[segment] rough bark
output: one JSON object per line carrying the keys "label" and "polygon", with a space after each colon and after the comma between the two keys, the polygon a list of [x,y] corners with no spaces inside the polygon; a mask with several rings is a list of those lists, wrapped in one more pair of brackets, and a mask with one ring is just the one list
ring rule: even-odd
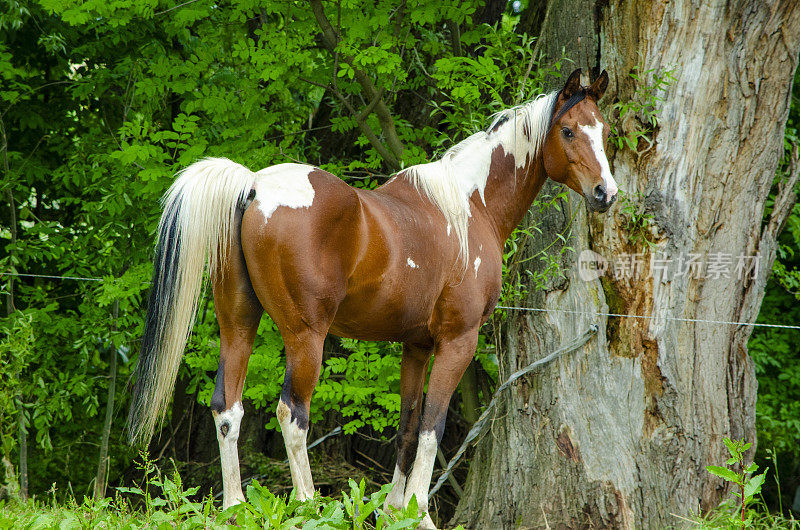
{"label": "rough bark", "polygon": [[[97,501],[105,497],[107,485],[108,471],[108,454],[109,438],[112,426],[116,387],[117,365],[118,349],[113,343],[109,349],[111,357],[109,368],[109,386],[107,396],[107,404],[102,435],[93,495],[94,500]],[[113,315],[114,319],[113,330],[116,331],[116,324],[119,313],[119,301],[115,300],[113,308]]]}
{"label": "rough bark", "polygon": [[[27,433],[26,421],[21,404],[18,418],[18,434],[20,461],[19,484],[18,494],[21,500],[26,502],[28,495],[28,466]],[[9,186],[6,190],[6,196],[9,206],[11,241],[12,245],[16,244],[17,238],[17,223],[15,202],[12,190]],[[0,116],[0,138],[2,142],[0,149],[2,153],[4,174],[9,176],[8,141],[2,116]],[[9,317],[15,312],[14,277],[8,279],[8,290],[6,296],[6,312]],[[6,466],[7,483],[12,485],[12,491],[16,481],[8,472],[8,467]],[[22,404],[22,397],[17,394],[15,401]],[[7,462],[6,457],[3,462]]]}
{"label": "rough bark", "polygon": [[[637,195],[652,220],[647,237],[651,243],[631,242],[626,216],[619,206],[609,215],[588,214],[575,196],[569,206],[576,209],[572,263],[566,263],[567,280],[530,295],[527,306],[576,311],[599,311],[654,316],[652,320],[559,313],[515,313],[509,316],[501,342],[501,378],[554,349],[596,321],[605,331],[581,350],[554,363],[511,389],[503,398],[491,432],[478,447],[455,521],[474,528],[579,527],[663,528],[682,524],[673,514],[684,516],[715,506],[726,491],[725,484],[705,471],[704,465],[724,463],[723,436],[755,440],[756,375],[746,349],[751,327],[668,320],[674,318],[753,322],[757,315],[785,208],[762,227],[763,211],[783,146],[783,135],[800,40],[800,12],[792,2],[752,0],[733,2],[611,0],[584,11],[588,17],[597,16],[600,65],[612,76],[604,104],[632,99],[638,86],[628,75],[634,69],[674,70],[675,81],[662,92],[653,147],[609,153],[615,178],[631,199]],[[707,264],[715,254],[751,255],[762,253],[755,279],[742,279],[734,272],[718,277],[676,276],[673,269],[679,258],[697,254]],[[586,248],[610,258],[640,253],[643,265],[629,277],[582,281],[573,258]],[[649,266],[652,255],[672,261],[672,269],[654,278]],[[563,226],[566,213],[544,223],[545,227]],[[545,19],[541,31],[552,40],[554,32]],[[546,242],[534,241],[527,252],[534,253]],[[622,127],[642,127],[631,121]]]}

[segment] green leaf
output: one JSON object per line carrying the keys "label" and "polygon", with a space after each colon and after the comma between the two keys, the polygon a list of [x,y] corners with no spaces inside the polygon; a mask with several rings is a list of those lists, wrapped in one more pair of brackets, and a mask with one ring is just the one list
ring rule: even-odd
{"label": "green leaf", "polygon": [[727,468],[719,466],[708,465],[706,468],[707,471],[728,481],[733,482],[737,484],[741,484],[740,476],[731,470]]}
{"label": "green leaf", "polygon": [[745,498],[749,499],[761,491],[761,488],[765,480],[766,472],[751,477],[749,481],[745,484],[744,491]]}

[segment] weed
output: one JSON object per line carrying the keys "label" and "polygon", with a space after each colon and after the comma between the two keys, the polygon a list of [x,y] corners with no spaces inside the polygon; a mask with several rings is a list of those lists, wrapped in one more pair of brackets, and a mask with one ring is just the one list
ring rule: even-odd
{"label": "weed", "polygon": [[619,210],[624,220],[623,228],[628,232],[628,242],[632,244],[644,244],[650,247],[654,244],[650,239],[650,234],[649,230],[654,218],[652,214],[645,212],[644,205],[644,198],[641,193],[637,192],[632,197],[628,194],[619,189]]}
{"label": "weed", "polygon": [[[192,529],[228,528],[232,522],[245,529],[267,528],[286,529],[293,528],[314,529],[318,528],[362,530],[405,529],[416,528],[422,518],[418,513],[418,506],[414,499],[402,510],[383,511],[383,503],[392,486],[386,484],[379,491],[367,494],[364,480],[359,483],[349,479],[350,491],[343,491],[341,500],[323,497],[318,494],[312,499],[301,503],[293,493],[286,497],[275,495],[255,481],[247,486],[247,501],[222,511],[214,507],[212,494],[201,500],[194,500],[198,491],[197,487],[185,489],[177,469],[167,477],[144,455],[140,465],[145,472],[146,480],[143,487],[120,487],[115,499],[105,499],[95,502],[87,497],[81,505],[73,499],[60,506],[53,501],[49,506],[41,501],[6,504],[0,500],[0,528],[49,528],[72,529],[97,528],[169,528]],[[124,495],[142,501],[142,510],[136,511]]]}
{"label": "weed", "polygon": [[730,455],[725,466],[705,466],[708,471],[734,485],[734,490],[730,498],[726,499],[715,509],[703,516],[685,520],[701,528],[744,528],[800,530],[800,523],[792,516],[784,517],[782,513],[774,514],[770,513],[763,499],[758,497],[767,474],[768,469],[757,475],[758,467],[755,463],[746,464],[744,455],[752,444],[725,437],[723,441]]}
{"label": "weed", "polygon": [[[611,141],[619,149],[626,147],[638,153],[639,140],[645,140],[648,144],[648,150],[653,144],[651,134],[658,125],[657,112],[658,105],[664,100],[658,94],[675,81],[674,70],[666,70],[659,72],[655,69],[641,71],[636,67],[628,76],[636,81],[637,87],[632,97],[628,101],[614,103],[612,109],[618,113],[622,127],[618,128],[611,124]],[[637,119],[641,127],[632,128],[628,131],[622,131],[627,120]],[[651,83],[646,82],[646,78],[653,78]]]}

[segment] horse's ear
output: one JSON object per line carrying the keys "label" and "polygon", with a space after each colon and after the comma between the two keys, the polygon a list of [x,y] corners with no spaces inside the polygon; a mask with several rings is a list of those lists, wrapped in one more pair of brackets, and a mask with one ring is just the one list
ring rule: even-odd
{"label": "horse's ear", "polygon": [[580,77],[581,79],[581,70],[582,69],[578,68],[570,74],[561,92],[564,100],[566,100],[570,98],[581,90]]}
{"label": "horse's ear", "polygon": [[587,95],[591,98],[596,102],[601,99],[605,92],[607,88],[609,80],[607,72],[604,69],[598,78],[597,78],[587,90]]}

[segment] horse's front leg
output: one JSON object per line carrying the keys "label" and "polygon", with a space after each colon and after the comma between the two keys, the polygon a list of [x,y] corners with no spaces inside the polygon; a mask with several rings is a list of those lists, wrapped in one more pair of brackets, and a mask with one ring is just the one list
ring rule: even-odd
{"label": "horse's front leg", "polygon": [[447,409],[451,398],[463,374],[473,357],[477,345],[478,328],[453,338],[440,339],[435,348],[435,355],[419,431],[418,443],[413,467],[405,488],[404,502],[406,506],[414,494],[421,513],[426,513],[420,528],[436,528],[428,513],[428,493],[438,445],[441,440],[445,424]]}
{"label": "horse's front leg", "polygon": [[422,409],[423,393],[428,364],[433,349],[415,346],[405,343],[401,363],[401,406],[399,426],[396,438],[397,461],[392,482],[393,488],[386,498],[384,508],[391,506],[398,508],[403,507],[406,482],[413,460],[417,445],[417,438]]}
{"label": "horse's front leg", "polygon": [[285,378],[280,399],[276,413],[283,435],[293,483],[297,498],[302,501],[313,498],[314,488],[306,445],[309,426],[309,414],[311,397],[318,380],[322,361],[324,335],[308,330],[300,333],[283,332],[287,360]]}

